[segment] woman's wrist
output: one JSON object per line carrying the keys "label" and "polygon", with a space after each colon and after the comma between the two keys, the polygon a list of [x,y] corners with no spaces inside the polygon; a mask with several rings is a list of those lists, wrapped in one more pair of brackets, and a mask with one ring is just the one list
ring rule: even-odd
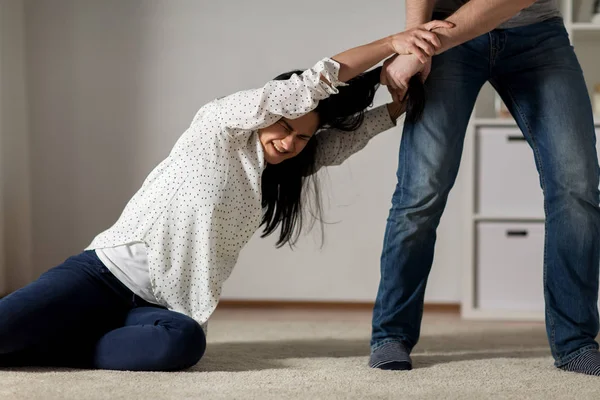
{"label": "woman's wrist", "polygon": [[394,46],[394,42],[396,38],[399,34],[397,33],[395,34],[393,34],[385,38],[384,39],[386,46],[388,49],[390,53],[390,56],[397,54]]}
{"label": "woman's wrist", "polygon": [[395,124],[397,120],[405,111],[406,107],[406,103],[404,102],[400,103],[396,102],[392,102],[387,104],[387,106],[388,112],[390,117],[394,123]]}
{"label": "woman's wrist", "polygon": [[393,45],[393,35],[347,50],[330,58],[340,64],[339,80],[345,82],[368,70],[390,56],[394,54]]}

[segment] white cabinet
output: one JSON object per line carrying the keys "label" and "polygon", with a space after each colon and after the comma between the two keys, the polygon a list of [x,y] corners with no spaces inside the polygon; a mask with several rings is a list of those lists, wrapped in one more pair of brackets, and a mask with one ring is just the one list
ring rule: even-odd
{"label": "white cabinet", "polygon": [[[493,126],[488,119],[485,124],[472,126],[466,145],[471,152],[466,164],[472,184],[472,202],[467,204],[471,217],[466,236],[470,243],[467,271],[465,278],[465,291],[462,304],[463,316],[467,318],[544,320],[543,275],[544,231],[543,197],[531,149],[516,126],[509,126],[506,122]],[[596,123],[596,135],[598,139],[597,146],[600,150],[600,123]]]}
{"label": "white cabinet", "polygon": [[479,308],[491,311],[505,311],[544,312],[543,285],[543,262],[544,226],[540,223],[518,223],[502,222],[500,223],[481,223],[477,225],[477,252],[476,262],[478,266],[476,304]]}
{"label": "white cabinet", "polygon": [[[543,281],[544,227],[543,195],[532,151],[512,118],[496,118],[495,90],[487,83],[479,94],[467,134],[461,171],[466,177],[468,190],[464,204],[466,214],[469,218],[462,230],[465,240],[465,266],[463,280],[462,314],[464,318],[506,320],[544,320]],[[583,71],[590,96],[595,86],[600,83],[600,25],[576,20],[578,5],[576,0],[559,0],[566,28]],[[600,113],[596,117],[597,147],[600,150]]]}
{"label": "white cabinet", "polygon": [[533,155],[533,151],[518,128],[510,127],[483,127],[477,130],[477,147],[476,152],[479,162],[476,187],[477,191],[477,213],[482,216],[521,217],[537,217],[541,218],[544,216],[543,197]]}

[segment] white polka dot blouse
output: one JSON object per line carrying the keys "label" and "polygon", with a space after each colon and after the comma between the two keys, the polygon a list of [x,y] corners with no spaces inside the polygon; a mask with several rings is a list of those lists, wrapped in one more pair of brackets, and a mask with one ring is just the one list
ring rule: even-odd
{"label": "white polka dot blouse", "polygon": [[[135,243],[146,244],[151,286],[158,302],[168,308],[192,317],[206,329],[206,323],[217,306],[223,284],[232,271],[241,250],[259,227],[262,215],[261,196],[261,174],[265,167],[263,149],[258,139],[257,130],[272,124],[282,117],[296,118],[316,108],[319,101],[337,93],[335,88],[345,84],[338,80],[339,64],[331,59],[325,58],[303,73],[284,81],[270,81],[262,88],[244,91],[210,102],[199,110],[189,127],[177,141],[169,155],[148,176],[139,190],[131,199],[114,225],[94,238],[88,249],[106,248]],[[317,166],[337,165],[364,147],[371,137],[396,125],[384,105],[366,112],[364,124],[355,132],[320,130],[312,140],[318,140]],[[319,79],[321,75],[328,80],[330,85]]]}

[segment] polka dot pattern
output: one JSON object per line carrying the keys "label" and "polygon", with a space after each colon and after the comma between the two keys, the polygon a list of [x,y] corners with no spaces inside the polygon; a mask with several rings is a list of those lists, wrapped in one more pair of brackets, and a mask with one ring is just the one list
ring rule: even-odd
{"label": "polka dot pattern", "polygon": [[318,132],[314,139],[318,141],[317,148],[316,164],[318,169],[324,166],[332,166],[339,165],[355,153],[361,150],[368,144],[369,140],[378,134],[393,127],[397,124],[390,116],[386,105],[382,105],[365,113],[364,121],[360,128],[351,132],[342,131],[334,129],[325,129]]}
{"label": "polka dot pattern", "polygon": [[[339,64],[331,59],[323,59],[312,68],[286,81],[272,81],[259,89],[244,91],[213,101],[200,109],[187,130],[178,140],[168,157],[151,172],[139,190],[132,198],[115,224],[95,238],[87,249],[107,248],[138,242],[146,243],[151,288],[159,304],[194,318],[206,329],[206,323],[217,305],[224,281],[229,277],[241,250],[259,227],[262,215],[261,196],[261,174],[265,167],[263,149],[258,139],[257,130],[270,125],[283,116],[293,118],[301,116],[315,108],[320,100],[338,92],[336,86],[345,85],[338,80]],[[368,113],[365,124],[356,132],[320,131],[317,136],[323,148],[319,154],[323,165],[338,163],[363,147],[374,134],[392,125],[389,115],[381,107]],[[321,75],[332,84],[322,83]]]}

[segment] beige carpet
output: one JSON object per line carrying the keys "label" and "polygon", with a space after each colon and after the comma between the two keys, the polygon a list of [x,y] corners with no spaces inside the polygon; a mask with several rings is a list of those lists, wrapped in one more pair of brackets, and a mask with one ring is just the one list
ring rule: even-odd
{"label": "beige carpet", "polygon": [[512,399],[600,399],[600,378],[562,372],[552,366],[542,324],[508,324],[463,322],[452,316],[429,316],[425,318],[422,341],[414,353],[415,370],[408,372],[388,372],[366,368],[370,325],[367,313],[272,313],[267,312],[253,313],[235,311],[220,313],[209,326],[209,347],[204,359],[194,369],[177,373],[144,373],[53,369],[26,369],[0,370],[0,400],[100,399],[123,400],[196,399],[483,399],[491,398]]}

